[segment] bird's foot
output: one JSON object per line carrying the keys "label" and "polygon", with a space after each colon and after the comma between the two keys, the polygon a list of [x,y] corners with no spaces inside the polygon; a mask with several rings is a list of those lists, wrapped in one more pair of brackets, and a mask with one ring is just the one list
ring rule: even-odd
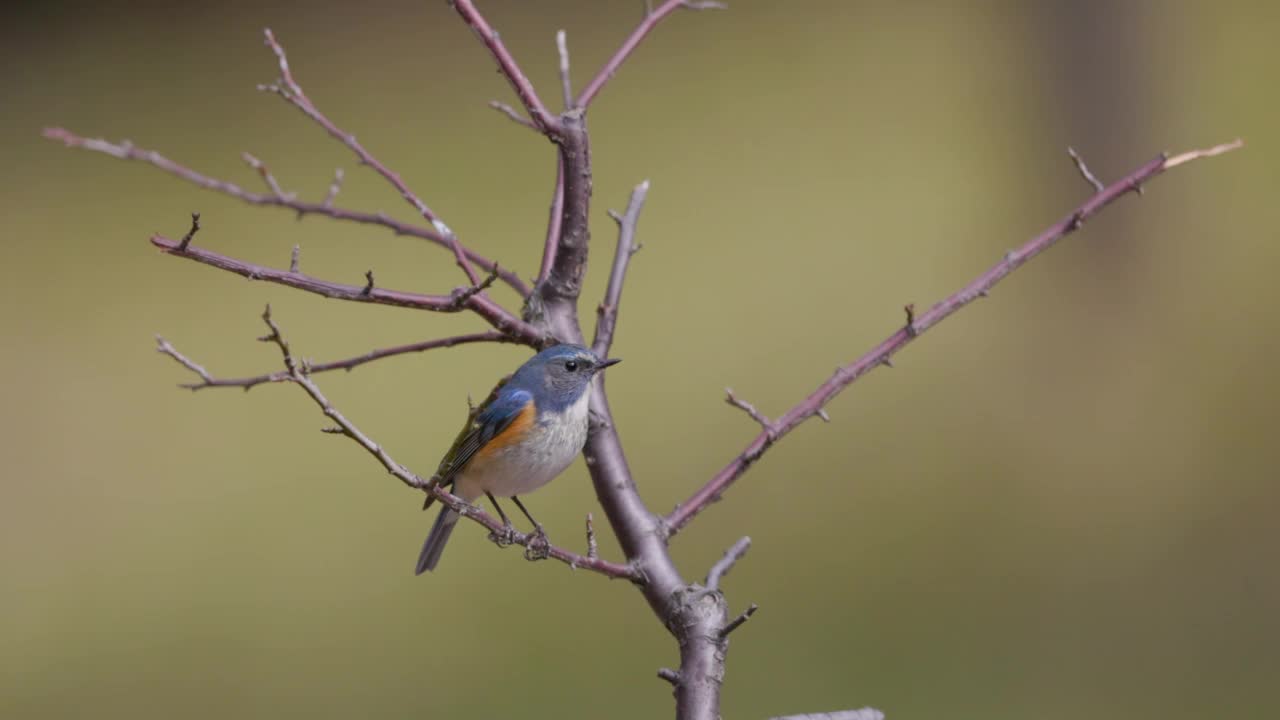
{"label": "bird's foot", "polygon": [[515,543],[519,533],[513,525],[508,522],[500,529],[491,531],[489,535],[490,540],[500,547],[506,547]]}
{"label": "bird's foot", "polygon": [[528,536],[524,554],[526,560],[532,561],[541,560],[548,558],[550,554],[550,543],[543,528],[540,524],[535,526],[535,531]]}

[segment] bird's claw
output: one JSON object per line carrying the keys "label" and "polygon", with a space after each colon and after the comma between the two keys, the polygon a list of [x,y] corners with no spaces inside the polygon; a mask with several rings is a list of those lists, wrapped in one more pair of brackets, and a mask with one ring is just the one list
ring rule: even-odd
{"label": "bird's claw", "polygon": [[532,561],[541,560],[548,558],[550,553],[550,543],[544,530],[541,525],[538,525],[533,533],[529,534],[524,554],[526,560]]}
{"label": "bird's claw", "polygon": [[508,523],[501,528],[490,532],[489,539],[500,547],[506,547],[514,544],[519,533],[512,524]]}

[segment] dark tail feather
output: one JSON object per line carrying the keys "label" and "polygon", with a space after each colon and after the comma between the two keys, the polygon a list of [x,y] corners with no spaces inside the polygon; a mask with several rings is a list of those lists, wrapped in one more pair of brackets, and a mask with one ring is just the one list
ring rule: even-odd
{"label": "dark tail feather", "polygon": [[418,561],[415,574],[419,575],[426,571],[434,570],[449,538],[458,521],[460,516],[447,507],[443,507],[423,545]]}

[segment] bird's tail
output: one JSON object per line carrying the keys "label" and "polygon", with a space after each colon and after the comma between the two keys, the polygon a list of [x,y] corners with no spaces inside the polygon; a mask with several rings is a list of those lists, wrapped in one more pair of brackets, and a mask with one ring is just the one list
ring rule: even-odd
{"label": "bird's tail", "polygon": [[457,513],[443,506],[432,528],[423,545],[416,568],[416,574],[420,575],[426,571],[434,570],[438,562],[446,544],[460,517]]}

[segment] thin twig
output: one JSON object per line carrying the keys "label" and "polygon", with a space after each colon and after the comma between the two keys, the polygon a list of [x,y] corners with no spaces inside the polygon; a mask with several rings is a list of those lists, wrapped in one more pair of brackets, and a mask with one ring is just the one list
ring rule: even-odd
{"label": "thin twig", "polygon": [[[382,213],[370,213],[335,207],[331,204],[342,179],[337,175],[324,202],[312,203],[299,200],[295,197],[281,198],[269,193],[258,193],[247,190],[234,183],[208,176],[168,159],[156,151],[137,147],[130,142],[112,143],[103,139],[82,137],[62,128],[50,127],[43,130],[44,137],[61,142],[68,147],[99,152],[119,159],[143,162],[204,189],[220,193],[253,205],[284,208],[294,211],[300,217],[316,215],[336,220],[386,227],[395,234],[413,237],[429,241],[451,250],[450,242],[436,230],[398,221]],[[528,296],[530,288],[517,274],[503,270],[502,279],[522,296]],[[467,258],[479,267],[491,267],[495,262],[470,249],[464,248]]]}
{"label": "thin twig", "polygon": [[514,122],[541,134],[540,128],[521,114],[516,109],[505,103],[495,100],[491,100],[488,105],[507,117]]}
{"label": "thin twig", "polygon": [[261,85],[258,89],[274,92],[318,124],[330,135],[346,146],[356,155],[360,162],[372,168],[393,186],[408,203],[439,232],[455,255],[456,262],[473,285],[478,282],[478,277],[468,261],[465,250],[454,233],[407,185],[399,175],[384,165],[360,144],[354,135],[338,127],[314,105],[294,79],[283,46],[278,42],[270,29],[266,28],[264,32],[265,43],[277,57],[283,85]]}
{"label": "thin twig", "polygon": [[1067,151],[1077,169],[1084,179],[1094,188],[1095,192],[1102,192],[1105,188],[1104,184],[1096,178],[1087,166],[1083,159],[1074,148],[1068,147]]}
{"label": "thin twig", "polygon": [[1006,276],[1080,227],[1081,221],[1099,212],[1115,201],[1171,168],[1197,158],[1210,157],[1240,147],[1242,143],[1237,141],[1202,150],[1195,150],[1169,158],[1162,154],[1093,196],[1061,220],[1005,257],[973,281],[922,314],[909,310],[908,323],[855,361],[840,368],[805,399],[790,409],[773,423],[773,432],[766,430],[757,435],[745,449],[683,503],[666,516],[666,525],[670,534],[675,534],[712,503],[778,440],[810,417],[818,416],[828,402],[849,385],[886,362],[893,355],[935,325],[987,293]]}
{"label": "thin twig", "polygon": [[755,614],[759,607],[756,603],[751,603],[749,607],[742,613],[731,621],[721,630],[720,635],[721,639],[726,638],[745,623]]}
{"label": "thin twig", "polygon": [[593,352],[602,357],[607,355],[612,345],[626,272],[636,247],[635,240],[639,217],[645,203],[650,184],[647,179],[633,188],[625,214],[611,213],[618,225],[618,239],[611,271],[604,298],[597,310],[598,319],[593,344]]}
{"label": "thin twig", "polygon": [[673,685],[679,685],[680,679],[679,673],[669,668],[659,668],[657,672],[657,677]]}
{"label": "thin twig", "polygon": [[598,557],[598,542],[596,536],[592,514],[588,513],[586,519],[587,557],[592,558]]}
{"label": "thin twig", "polygon": [[528,113],[532,121],[542,132],[550,137],[558,135],[559,121],[549,113],[538,96],[531,83],[500,39],[497,32],[492,28],[471,0],[450,0],[451,4],[462,19],[472,30],[491,53],[498,65],[502,75],[507,79]]}
{"label": "thin twig", "polygon": [[558,250],[562,229],[565,186],[563,154],[558,152],[552,201],[549,210],[549,217],[543,255],[538,278],[538,283],[542,282],[550,275]]}
{"label": "thin twig", "polygon": [[247,152],[243,152],[242,157],[247,164],[258,173],[274,196],[285,201],[294,195],[291,193],[286,193],[281,187],[276,179],[272,174],[266,164],[253,155]]}
{"label": "thin twig", "polygon": [[187,250],[192,240],[201,228],[200,221],[201,216],[199,212],[193,212],[191,215],[191,224],[189,229],[179,241],[177,246],[179,250]]}
{"label": "thin twig", "polygon": [[731,388],[726,388],[726,403],[742,410],[750,416],[753,420],[759,424],[766,433],[772,433],[776,434],[777,430],[775,423],[762,413],[752,404],[737,397]]}
{"label": "thin twig", "polygon": [[425,295],[371,287],[350,285],[323,280],[309,275],[272,268],[240,260],[198,247],[182,248],[179,242],[157,235],[150,239],[153,245],[171,255],[188,259],[243,276],[252,280],[262,280],[291,287],[326,297],[351,301],[406,307],[439,312],[457,312],[464,309],[475,312],[497,329],[525,344],[537,347],[543,342],[543,333],[516,317],[482,293],[469,295],[462,303],[457,300],[457,291],[452,295]]}
{"label": "thin twig", "polygon": [[556,41],[559,60],[559,74],[562,87],[562,94],[565,111],[573,109],[574,100],[570,75],[570,67],[569,52],[567,46],[567,40],[566,31],[562,29],[556,32]]}
{"label": "thin twig", "polygon": [[744,536],[728,549],[722,558],[713,565],[707,575],[705,584],[708,590],[718,590],[721,579],[726,576],[733,567],[747,552],[751,544],[750,536]]}
{"label": "thin twig", "polygon": [[769,720],[884,720],[885,716],[883,712],[873,708],[867,707],[861,709],[838,711],[827,713],[804,714],[774,717]]}
{"label": "thin twig", "polygon": [[667,0],[655,9],[650,9],[642,20],[579,95],[573,106],[586,109],[590,104],[642,41],[662,20],[675,11],[682,8],[696,10],[727,9],[727,5],[720,2],[697,2],[690,0]]}
{"label": "thin twig", "polygon": [[[357,367],[383,358],[475,343],[512,343],[517,341],[495,330],[476,333],[447,337],[373,350],[357,356],[329,362],[309,364],[308,371],[312,374],[338,370],[350,371]],[[287,371],[281,371],[240,378],[217,378],[179,352],[163,338],[157,337],[159,351],[171,357],[201,377],[202,381],[197,383],[183,383],[178,386],[195,391],[208,388],[241,388],[247,390],[262,384],[283,382],[291,379]]]}
{"label": "thin twig", "polygon": [[1167,159],[1164,164],[1164,170],[1198,159],[1212,157],[1244,147],[1243,139],[1238,138],[1230,142],[1219,144],[1209,148],[1192,150],[1174,156]]}

